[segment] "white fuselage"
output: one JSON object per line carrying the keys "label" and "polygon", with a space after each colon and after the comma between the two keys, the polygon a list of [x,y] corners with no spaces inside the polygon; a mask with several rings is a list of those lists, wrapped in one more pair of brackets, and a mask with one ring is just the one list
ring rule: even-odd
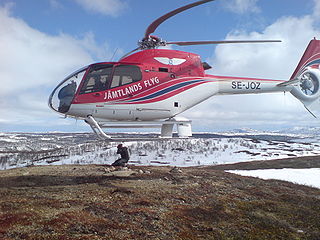
{"label": "white fuselage", "polygon": [[183,90],[176,94],[160,101],[156,101],[148,103],[140,103],[132,104],[106,102],[79,104],[72,104],[68,113],[68,115],[82,118],[86,118],[89,114],[101,121],[146,121],[171,118],[181,113],[207,99],[215,95],[248,94],[290,91],[292,90],[292,86],[276,86],[279,84],[286,81],[278,80],[230,77],[208,76],[200,79],[204,82],[189,89]]}

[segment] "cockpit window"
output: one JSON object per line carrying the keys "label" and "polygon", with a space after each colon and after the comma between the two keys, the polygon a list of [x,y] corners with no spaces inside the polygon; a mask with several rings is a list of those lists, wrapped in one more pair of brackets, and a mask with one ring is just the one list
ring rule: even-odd
{"label": "cockpit window", "polygon": [[97,64],[99,65],[92,66],[89,73],[87,75],[82,87],[80,91],[80,94],[90,93],[100,91],[106,90],[108,83],[110,77],[112,73],[112,69],[113,65],[111,64]]}
{"label": "cockpit window", "polygon": [[[83,94],[101,91],[108,89],[108,87],[113,88],[125,85],[134,82],[138,81],[142,79],[142,75],[139,67],[132,65],[121,65],[115,66],[113,71],[113,65],[111,64],[99,64],[91,66],[91,67],[85,78],[81,89],[79,94]],[[111,78],[112,72],[113,72],[113,76]]]}
{"label": "cockpit window", "polygon": [[124,85],[141,80],[142,79],[142,75],[139,67],[132,65],[119,65],[115,67],[115,68],[111,83],[110,88],[113,88]]}

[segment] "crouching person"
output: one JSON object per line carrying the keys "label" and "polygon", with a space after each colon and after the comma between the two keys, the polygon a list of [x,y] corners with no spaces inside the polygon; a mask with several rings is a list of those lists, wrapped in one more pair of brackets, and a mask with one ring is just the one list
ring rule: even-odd
{"label": "crouching person", "polygon": [[113,163],[112,166],[120,166],[125,167],[129,160],[129,155],[128,148],[124,146],[121,144],[120,143],[117,147],[118,151],[117,149],[117,154],[120,154],[120,158]]}

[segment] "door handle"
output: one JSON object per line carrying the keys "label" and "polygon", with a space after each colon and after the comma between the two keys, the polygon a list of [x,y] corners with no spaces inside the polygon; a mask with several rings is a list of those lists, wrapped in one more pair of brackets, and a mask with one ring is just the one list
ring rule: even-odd
{"label": "door handle", "polygon": [[97,97],[102,95],[99,93],[95,93],[92,95]]}

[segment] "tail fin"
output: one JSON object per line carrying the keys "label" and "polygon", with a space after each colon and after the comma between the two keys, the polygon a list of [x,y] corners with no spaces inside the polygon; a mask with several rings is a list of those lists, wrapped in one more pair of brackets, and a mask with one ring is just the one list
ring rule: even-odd
{"label": "tail fin", "polygon": [[301,75],[302,72],[308,67],[315,67],[319,68],[320,60],[320,40],[316,40],[315,38],[312,40],[311,40],[304,53],[300,61],[292,75],[290,79],[291,80],[296,78]]}
{"label": "tail fin", "polygon": [[297,80],[297,84],[294,85],[296,86],[292,89],[291,93],[302,102],[308,111],[315,117],[320,116],[320,40],[313,39],[311,40],[302,57],[300,61],[292,75],[289,81]]}

